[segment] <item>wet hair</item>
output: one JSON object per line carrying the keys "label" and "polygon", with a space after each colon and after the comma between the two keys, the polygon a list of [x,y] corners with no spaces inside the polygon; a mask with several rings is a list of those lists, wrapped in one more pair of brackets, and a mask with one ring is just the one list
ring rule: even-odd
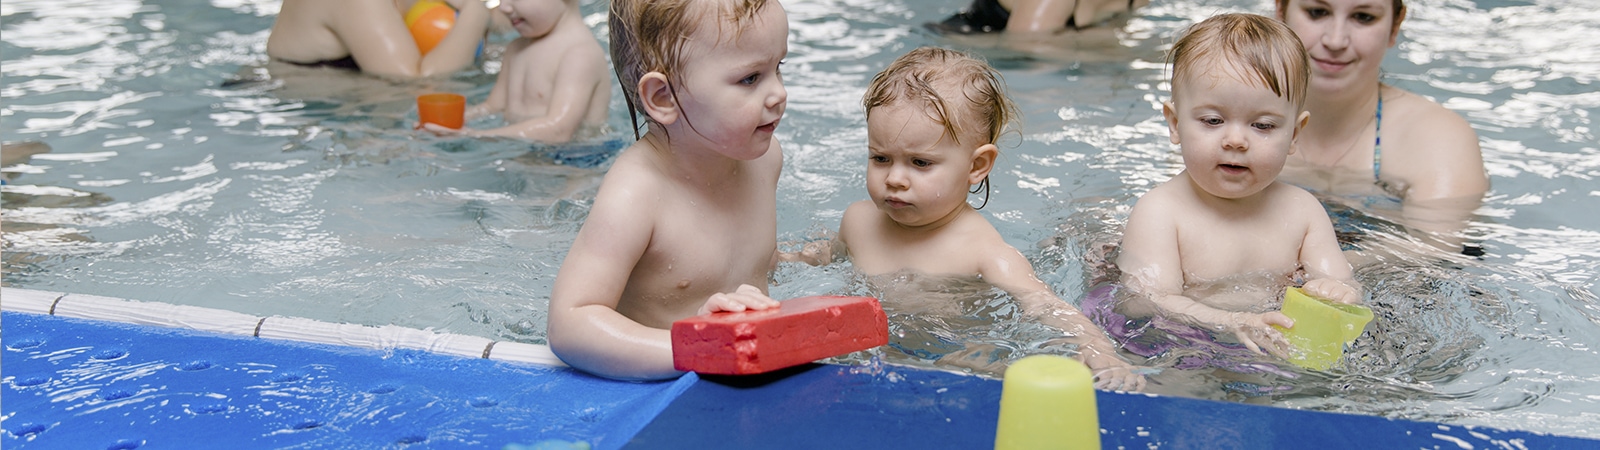
{"label": "wet hair", "polygon": [[[899,57],[872,80],[863,98],[863,105],[869,118],[875,108],[910,101],[922,102],[931,118],[943,126],[946,134],[960,145],[962,136],[981,136],[983,140],[979,145],[997,142],[1000,136],[1021,114],[1007,95],[1003,78],[1000,73],[981,59],[968,53],[936,47],[921,47]],[[988,181],[987,176],[972,192],[985,191],[985,204],[988,200]]]}
{"label": "wet hair", "polygon": [[1309,84],[1309,61],[1305,48],[1296,34],[1283,23],[1275,19],[1255,14],[1230,13],[1214,16],[1190,27],[1173,46],[1167,57],[1172,69],[1172,91],[1179,90],[1178,81],[1192,70],[1206,71],[1202,63],[1232,64],[1248,82],[1253,81],[1303,109]]}
{"label": "wet hair", "polygon": [[729,37],[719,36],[719,42],[738,38],[738,34],[770,0],[611,0],[608,18],[610,51],[614,69],[625,99],[637,139],[639,132],[641,114],[647,123],[651,120],[647,114],[643,114],[639,102],[638,82],[646,73],[659,72],[667,76],[669,87],[682,81],[683,62],[682,55],[684,46],[691,36],[703,25],[718,26],[731,25],[736,35]]}

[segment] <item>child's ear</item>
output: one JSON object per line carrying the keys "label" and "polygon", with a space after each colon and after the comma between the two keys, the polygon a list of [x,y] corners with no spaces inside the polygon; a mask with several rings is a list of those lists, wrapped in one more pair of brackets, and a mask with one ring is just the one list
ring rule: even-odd
{"label": "child's ear", "polygon": [[667,77],[659,72],[649,72],[642,76],[637,87],[640,98],[641,108],[656,123],[665,125],[674,123],[679,116],[680,112]]}
{"label": "child's ear", "polygon": [[973,151],[972,160],[972,167],[969,173],[969,185],[974,185],[983,181],[990,173],[994,168],[998,154],[997,147],[991,143],[979,147]]}
{"label": "child's ear", "polygon": [[1294,154],[1297,149],[1299,134],[1309,122],[1310,112],[1308,111],[1302,111],[1295,122],[1294,125],[1290,148],[1288,154]]}
{"label": "child's ear", "polygon": [[1162,109],[1163,115],[1167,123],[1169,130],[1169,139],[1172,144],[1181,144],[1181,141],[1177,125],[1177,114],[1172,101],[1162,102]]}

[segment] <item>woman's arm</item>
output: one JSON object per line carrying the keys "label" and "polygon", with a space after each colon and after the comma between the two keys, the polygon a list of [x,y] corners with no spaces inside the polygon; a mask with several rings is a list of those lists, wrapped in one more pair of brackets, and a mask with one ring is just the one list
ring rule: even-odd
{"label": "woman's arm", "polygon": [[1051,33],[1065,29],[1067,21],[1072,15],[1080,0],[1016,0],[1011,3],[1010,15],[1007,21],[1005,33]]}
{"label": "woman's arm", "polygon": [[[1401,98],[1411,104],[1410,120],[1393,156],[1396,161],[1383,167],[1387,171],[1392,169],[1404,188],[1402,194],[1402,218],[1404,223],[1417,237],[1434,246],[1450,252],[1460,252],[1465,238],[1460,234],[1470,223],[1472,217],[1490,186],[1485,169],[1478,135],[1460,115],[1424,98],[1402,91]],[[1385,152],[1385,159],[1389,159],[1391,152]]]}
{"label": "woman's arm", "polygon": [[330,22],[334,32],[345,45],[364,73],[399,78],[428,77],[453,73],[469,65],[474,61],[477,47],[485,34],[489,13],[483,3],[475,0],[454,0],[453,5],[458,11],[455,25],[438,45],[425,56],[420,53],[399,11],[396,11],[392,2],[383,0],[340,0],[335,17]]}

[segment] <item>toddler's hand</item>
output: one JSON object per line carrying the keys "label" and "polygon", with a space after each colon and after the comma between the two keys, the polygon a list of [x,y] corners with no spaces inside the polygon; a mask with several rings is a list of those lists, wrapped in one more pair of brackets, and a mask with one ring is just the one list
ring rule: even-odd
{"label": "toddler's hand", "polygon": [[1135,372],[1137,368],[1115,355],[1104,354],[1093,350],[1089,350],[1081,355],[1095,377],[1095,388],[1109,390],[1132,391],[1141,391],[1147,383],[1144,376]]}
{"label": "toddler's hand", "polygon": [[830,240],[820,240],[816,241],[807,242],[799,252],[784,252],[780,253],[780,260],[787,262],[803,262],[810,265],[817,266],[823,265],[832,261],[832,248],[833,242]]}
{"label": "toddler's hand", "polygon": [[1308,295],[1344,304],[1362,304],[1362,294],[1358,289],[1338,280],[1327,278],[1321,278],[1307,281],[1302,288]]}
{"label": "toddler's hand", "polygon": [[716,312],[739,312],[747,310],[762,310],[779,307],[779,303],[762,292],[759,288],[746,284],[742,284],[733,293],[720,293],[711,295],[696,314],[701,315]]}
{"label": "toddler's hand", "polygon": [[465,129],[455,129],[432,123],[419,123],[418,128],[432,133],[437,136],[444,137],[463,136],[466,134]]}
{"label": "toddler's hand", "polygon": [[1287,359],[1290,346],[1285,337],[1269,325],[1277,325],[1287,328],[1292,328],[1294,321],[1280,312],[1274,311],[1261,314],[1234,313],[1234,322],[1231,326],[1237,339],[1249,349],[1258,353],[1270,354],[1277,357]]}

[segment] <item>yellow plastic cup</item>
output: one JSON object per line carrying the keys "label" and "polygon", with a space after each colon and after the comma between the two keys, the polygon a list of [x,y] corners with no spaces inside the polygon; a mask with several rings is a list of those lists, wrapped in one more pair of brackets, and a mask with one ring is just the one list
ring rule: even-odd
{"label": "yellow plastic cup", "polygon": [[1004,375],[995,446],[996,450],[1042,449],[1100,449],[1100,438],[1097,409],[1092,374],[1086,365],[1074,359],[1051,355],[1032,355],[1024,358],[1010,365]]}
{"label": "yellow plastic cup", "polygon": [[1326,370],[1342,357],[1345,345],[1361,335],[1365,327],[1374,318],[1371,309],[1362,306],[1333,303],[1307,295],[1301,288],[1291,287],[1286,290],[1282,313],[1294,320],[1294,327],[1287,329],[1275,326],[1287,339],[1294,347],[1288,361],[1302,367],[1315,370]]}

